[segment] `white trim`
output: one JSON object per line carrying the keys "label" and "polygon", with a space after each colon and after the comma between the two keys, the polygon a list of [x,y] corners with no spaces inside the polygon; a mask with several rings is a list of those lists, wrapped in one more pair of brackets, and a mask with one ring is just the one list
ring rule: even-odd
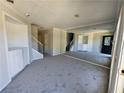
{"label": "white trim", "polygon": [[74,29],[81,28],[89,26],[92,26],[104,24],[114,22],[114,20],[107,20],[109,21],[104,21],[95,23],[84,25],[75,26],[66,28],[63,30],[70,30]]}
{"label": "white trim", "polygon": [[0,90],[0,93],[4,88],[5,90],[6,86],[13,80],[10,79]]}
{"label": "white trim", "polygon": [[[112,89],[111,91],[112,81],[112,77],[113,71],[115,60],[116,53],[117,47],[118,37],[120,29],[121,22],[122,18],[122,11],[121,13],[122,9],[121,8],[120,15],[118,21],[117,28],[116,29],[115,36],[113,42],[114,44],[112,52],[112,58],[110,71],[109,84],[108,89],[108,93],[111,93]],[[117,86],[117,82],[115,82],[114,89],[114,93],[116,90]],[[117,80],[117,79],[116,78],[116,80]]]}
{"label": "white trim", "polygon": [[5,35],[7,35],[5,22],[5,13],[6,12],[2,11],[2,17],[3,21],[2,19],[3,25],[3,31],[5,43],[5,47],[6,55],[7,67],[8,72],[7,70],[8,73],[8,78],[11,79],[10,74],[8,63],[8,49],[7,36]]}
{"label": "white trim", "polygon": [[[8,85],[8,84],[12,82],[12,79],[10,79],[0,90],[0,92],[5,89]],[[26,67],[22,67],[24,68],[20,71],[18,72],[20,73],[18,73],[13,77],[15,77],[23,71],[28,65],[29,65],[31,64],[27,64],[27,65],[24,66]]]}
{"label": "white trim", "polygon": [[19,11],[16,10],[14,6],[12,6],[7,2],[5,1],[7,0],[0,0],[0,2],[2,5],[3,6],[7,8],[8,9],[12,10],[14,14],[15,14],[24,20],[25,20],[29,23],[31,22],[27,20],[25,16],[26,15],[24,15]]}
{"label": "white trim", "polygon": [[64,56],[75,59],[81,61],[85,62],[86,63],[87,63],[100,67],[110,70],[110,68],[106,66],[105,66],[95,63],[85,60],[78,58],[74,57],[64,54]]}
{"label": "white trim", "polygon": [[[24,25],[28,27],[28,25],[22,21],[15,17],[14,17],[6,12],[4,11],[2,11],[2,16],[3,28],[4,38],[5,42],[5,46],[6,50],[5,49],[6,53],[7,64],[7,68],[8,72],[7,70],[8,74],[8,79],[7,83],[3,85],[3,86],[0,90],[1,92],[12,80],[12,76],[11,78],[10,72],[8,68],[8,49],[7,45],[8,47],[7,38],[6,34],[7,34],[6,30],[5,19],[6,21],[6,16],[13,19],[14,20],[20,23],[22,24],[20,25]],[[30,64],[28,61],[27,65],[24,66],[21,71],[17,72],[20,73],[22,71],[23,71],[24,68],[29,64]],[[29,47],[29,46],[28,45],[28,47]],[[30,59],[29,58],[29,60],[30,60]]]}
{"label": "white trim", "polygon": [[14,17],[8,13],[4,11],[2,11],[4,16],[6,16],[22,24],[27,25],[27,24],[15,17]]}

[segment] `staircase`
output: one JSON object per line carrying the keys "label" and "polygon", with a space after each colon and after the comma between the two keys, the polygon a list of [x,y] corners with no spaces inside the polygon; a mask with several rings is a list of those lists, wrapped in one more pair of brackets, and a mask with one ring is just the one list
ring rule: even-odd
{"label": "staircase", "polygon": [[32,36],[32,44],[33,42],[32,49],[32,61],[40,59],[43,59],[43,52],[44,48],[43,50],[43,44],[34,36]]}
{"label": "staircase", "polygon": [[66,51],[72,51],[73,50],[74,40],[70,41],[72,42],[69,42],[66,48]]}

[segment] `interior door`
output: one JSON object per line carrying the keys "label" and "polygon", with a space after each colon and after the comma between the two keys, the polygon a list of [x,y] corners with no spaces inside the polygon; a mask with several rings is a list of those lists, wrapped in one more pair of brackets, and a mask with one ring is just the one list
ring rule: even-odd
{"label": "interior door", "polygon": [[111,68],[110,75],[109,88],[108,93],[124,93],[124,4],[121,10],[119,19],[117,29],[115,34],[114,43],[113,54]]}
{"label": "interior door", "polygon": [[102,47],[101,52],[107,54],[111,54],[112,48],[112,46],[113,36],[109,35],[107,36],[103,36]]}

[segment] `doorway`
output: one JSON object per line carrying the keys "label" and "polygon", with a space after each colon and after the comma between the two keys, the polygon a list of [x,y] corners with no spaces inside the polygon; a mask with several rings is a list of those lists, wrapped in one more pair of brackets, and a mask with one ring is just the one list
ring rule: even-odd
{"label": "doorway", "polygon": [[70,51],[73,50],[74,38],[74,33],[67,33],[67,42],[66,51]]}
{"label": "doorway", "polygon": [[102,44],[101,53],[108,54],[110,54],[111,56],[112,48],[113,36],[111,35],[107,36],[103,36]]}

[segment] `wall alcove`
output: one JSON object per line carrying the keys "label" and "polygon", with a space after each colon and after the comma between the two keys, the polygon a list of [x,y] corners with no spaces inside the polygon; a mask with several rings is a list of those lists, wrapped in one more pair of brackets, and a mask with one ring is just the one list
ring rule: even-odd
{"label": "wall alcove", "polygon": [[10,16],[10,15],[5,14],[4,21],[5,27],[4,25],[5,33],[5,37],[7,49],[6,52],[7,50],[7,55],[8,59],[7,61],[9,74],[10,78],[12,78],[21,71],[23,70],[26,65],[30,63],[29,60],[29,47],[28,32],[28,25],[27,25],[19,20],[15,18]]}

